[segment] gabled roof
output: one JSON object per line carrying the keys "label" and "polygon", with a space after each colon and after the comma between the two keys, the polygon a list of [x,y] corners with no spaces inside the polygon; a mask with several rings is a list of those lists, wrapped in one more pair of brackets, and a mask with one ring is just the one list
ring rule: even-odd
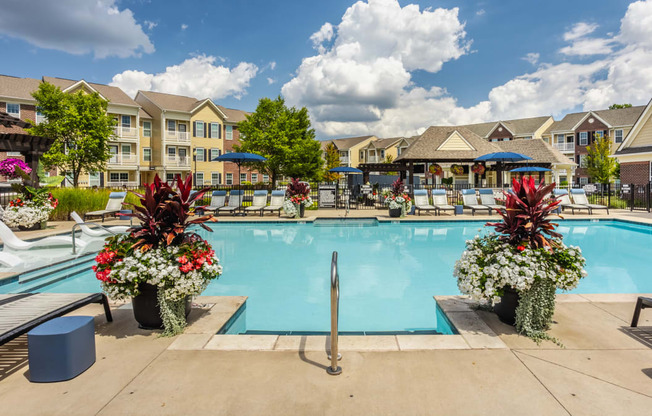
{"label": "gabled roof", "polygon": [[[615,127],[632,126],[643,112],[646,106],[635,106],[627,108],[610,110],[610,109],[593,111],[594,114],[609,125]],[[589,110],[584,112],[572,113],[566,115],[562,120],[556,121],[548,128],[544,134],[548,134],[558,132],[569,132],[585,118],[589,114]]]}
{"label": "gabled roof", "polygon": [[210,98],[199,100],[195,98],[186,96],[157,92],[139,90],[137,94],[141,94],[162,110],[169,111],[175,111],[188,113],[192,113],[204,104],[208,104],[218,111],[223,118],[227,117],[220,107],[215,104]]}
{"label": "gabled roof", "polygon": [[10,76],[0,75],[0,96],[3,97],[35,101],[31,94],[37,90],[41,81],[37,79],[27,78],[21,78]]}
{"label": "gabled roof", "polygon": [[637,149],[629,147],[631,143],[639,132],[643,125],[650,120],[647,115],[652,109],[652,99],[647,105],[644,109],[640,114],[625,138],[615,153],[616,154],[621,154],[632,153],[636,151],[629,149]]}
{"label": "gabled roof", "polygon": [[[493,143],[489,142],[485,139],[464,126],[431,126],[408,147],[397,159],[397,161],[406,160],[419,160],[428,159],[451,160],[472,160],[484,154],[502,151]],[[436,150],[456,131],[474,150]]]}
{"label": "gabled roof", "polygon": [[394,145],[399,144],[397,143],[404,139],[404,137],[395,137],[393,138],[386,138],[380,139],[370,142],[370,145],[373,145],[375,148],[380,149],[386,149]]}
{"label": "gabled roof", "polygon": [[526,140],[522,139],[520,140],[515,140],[505,141],[494,143],[504,151],[520,153],[529,156],[533,159],[530,163],[543,163],[567,165],[574,165],[576,164],[558,150],[554,148],[541,139],[532,139]]}
{"label": "gabled roof", "polygon": [[593,111],[589,111],[573,126],[572,130],[575,130],[580,127],[581,124],[588,119],[590,124],[591,123],[595,120],[590,119],[594,117],[598,119],[598,120],[609,128],[613,127],[608,121],[601,117],[595,112]]}
{"label": "gabled roof", "polygon": [[93,90],[97,92],[104,98],[111,103],[116,104],[136,107],[140,106],[123,91],[120,88],[103,84],[92,83],[81,80],[72,80],[68,79],[44,76],[43,81],[54,85],[63,90],[70,88],[76,85],[87,85]]}
{"label": "gabled roof", "polygon": [[143,108],[139,108],[139,117],[142,119],[152,119],[151,115],[146,112]]}
{"label": "gabled roof", "polygon": [[511,132],[515,136],[520,136],[533,135],[551,116],[540,116],[538,117],[509,120],[494,121],[490,122],[467,125],[463,126],[480,136],[485,138],[489,136],[491,132],[501,124]]}
{"label": "gabled roof", "polygon": [[373,138],[376,136],[371,135],[367,136],[363,136],[337,139],[328,140],[321,144],[323,149],[330,142],[334,143],[338,150],[347,150],[354,146],[363,142],[371,138]]}
{"label": "gabled roof", "polygon": [[238,123],[242,121],[246,120],[247,116],[251,114],[251,113],[242,110],[226,108],[220,105],[216,105],[226,116],[228,123]]}

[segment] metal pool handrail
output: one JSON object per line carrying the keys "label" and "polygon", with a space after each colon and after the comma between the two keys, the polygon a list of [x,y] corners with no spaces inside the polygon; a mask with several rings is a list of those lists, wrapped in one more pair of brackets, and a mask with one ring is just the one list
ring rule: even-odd
{"label": "metal pool handrail", "polygon": [[106,231],[113,235],[116,235],[117,233],[99,224],[92,222],[84,222],[82,223],[75,223],[72,228],[72,254],[76,254],[76,235],[75,233],[78,228],[80,231],[82,226],[89,226],[99,228],[102,230]]}
{"label": "metal pool handrail", "polygon": [[327,369],[327,373],[333,375],[341,375],[342,369],[338,364],[338,360],[342,358],[338,351],[338,326],[339,304],[339,280],[337,260],[338,258],[338,254],[335,250],[332,255],[331,268],[331,334],[330,338],[331,342],[330,355],[331,364]]}

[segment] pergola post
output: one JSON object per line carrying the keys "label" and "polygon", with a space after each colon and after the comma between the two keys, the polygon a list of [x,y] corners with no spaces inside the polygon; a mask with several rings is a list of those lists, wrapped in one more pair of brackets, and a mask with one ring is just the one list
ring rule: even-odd
{"label": "pergola post", "polygon": [[414,163],[411,161],[410,161],[408,166],[409,174],[409,183],[410,185],[414,185]]}

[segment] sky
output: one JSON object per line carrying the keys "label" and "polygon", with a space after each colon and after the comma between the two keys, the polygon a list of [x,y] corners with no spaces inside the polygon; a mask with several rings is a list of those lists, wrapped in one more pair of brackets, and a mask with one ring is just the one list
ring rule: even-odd
{"label": "sky", "polygon": [[0,0],[0,46],[4,54],[0,62],[0,74],[36,78],[46,75],[116,85],[133,97],[139,88],[210,99],[226,107],[254,111],[260,98],[282,96],[289,105],[308,108],[319,139],[375,134],[379,137],[410,136],[423,132],[429,125],[448,125],[548,115],[558,119],[568,112],[603,109],[614,103],[647,104],[652,95],[652,0],[638,1],[612,0],[522,0],[414,1],[380,0],[348,1],[281,0],[175,1],[159,0]]}

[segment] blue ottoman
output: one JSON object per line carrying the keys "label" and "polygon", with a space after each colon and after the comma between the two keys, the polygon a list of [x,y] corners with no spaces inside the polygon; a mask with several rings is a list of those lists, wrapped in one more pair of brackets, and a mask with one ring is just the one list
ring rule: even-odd
{"label": "blue ottoman", "polygon": [[53,319],[42,324],[28,332],[28,356],[31,382],[52,382],[68,380],[73,378],[80,374],[90,367],[96,361],[95,348],[95,336],[94,319],[90,316],[67,316]]}
{"label": "blue ottoman", "polygon": [[455,205],[455,215],[462,215],[463,213],[463,205]]}

